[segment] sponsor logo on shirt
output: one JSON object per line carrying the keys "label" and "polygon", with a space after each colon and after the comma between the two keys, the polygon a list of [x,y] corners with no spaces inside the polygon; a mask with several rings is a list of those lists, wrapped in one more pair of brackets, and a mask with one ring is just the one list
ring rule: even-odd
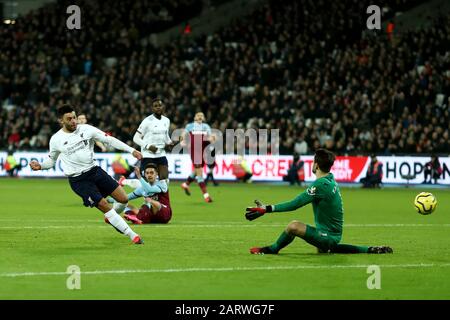
{"label": "sponsor logo on shirt", "polygon": [[68,154],[66,155],[71,155],[80,150],[84,149],[88,144],[87,140],[84,140],[77,143],[77,144],[73,146],[68,148],[66,152]]}

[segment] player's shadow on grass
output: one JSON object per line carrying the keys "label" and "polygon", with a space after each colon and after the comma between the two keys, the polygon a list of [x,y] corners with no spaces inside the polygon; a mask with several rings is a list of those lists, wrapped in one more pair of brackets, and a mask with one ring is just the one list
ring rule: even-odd
{"label": "player's shadow on grass", "polygon": [[313,257],[315,262],[319,260],[322,261],[332,260],[334,263],[339,262],[347,262],[349,256],[354,256],[350,254],[325,253],[309,252],[291,252],[289,253],[281,253],[277,255],[277,257],[282,258],[286,258],[286,260],[294,260],[294,259],[298,261],[312,261]]}

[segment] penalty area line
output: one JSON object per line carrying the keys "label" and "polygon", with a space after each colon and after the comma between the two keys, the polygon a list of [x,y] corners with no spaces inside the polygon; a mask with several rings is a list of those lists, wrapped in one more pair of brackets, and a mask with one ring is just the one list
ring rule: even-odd
{"label": "penalty area line", "polygon": [[[345,269],[366,268],[371,265],[308,265],[286,266],[275,266],[253,267],[241,267],[193,268],[181,268],[159,269],[113,270],[80,271],[80,275],[96,275],[119,274],[154,273],[180,273],[203,272],[225,272],[248,271],[262,271],[285,270],[325,269]],[[49,276],[56,276],[69,275],[73,273],[61,272],[24,272],[22,273],[1,273],[0,277],[7,277],[11,278],[22,277]],[[423,263],[417,264],[396,264],[376,265],[382,268],[435,268],[450,267],[450,263],[445,263],[437,264],[431,263],[429,264]]]}

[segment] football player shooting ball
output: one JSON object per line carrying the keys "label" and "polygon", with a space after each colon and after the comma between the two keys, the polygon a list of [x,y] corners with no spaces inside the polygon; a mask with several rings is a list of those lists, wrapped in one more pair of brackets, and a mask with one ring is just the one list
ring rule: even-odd
{"label": "football player shooting ball", "polygon": [[269,246],[251,248],[249,253],[256,254],[276,254],[283,248],[290,244],[296,237],[300,237],[308,243],[316,247],[319,253],[392,253],[393,251],[389,246],[360,246],[338,243],[341,241],[343,228],[343,209],[342,200],[339,187],[330,171],[335,159],[335,155],[330,151],[323,149],[318,149],[315,153],[312,171],[316,176],[315,182],[305,191],[292,200],[274,205],[265,205],[258,200],[255,200],[256,207],[247,207],[245,217],[250,221],[254,220],[268,213],[293,211],[312,202],[316,228],[295,220],[289,223],[287,227],[278,238],[276,242]]}

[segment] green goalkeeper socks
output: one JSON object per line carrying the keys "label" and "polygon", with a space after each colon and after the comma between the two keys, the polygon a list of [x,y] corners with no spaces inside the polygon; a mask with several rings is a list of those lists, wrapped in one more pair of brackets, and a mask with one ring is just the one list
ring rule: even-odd
{"label": "green goalkeeper socks", "polygon": [[275,243],[270,246],[269,247],[272,252],[276,253],[280,250],[288,245],[293,241],[295,237],[294,235],[290,235],[284,231],[283,231]]}
{"label": "green goalkeeper socks", "polygon": [[336,253],[367,253],[368,251],[368,247],[366,246],[358,246],[346,244],[338,244],[337,246],[330,250],[332,251],[329,252]]}
{"label": "green goalkeeper socks", "polygon": [[[267,247],[272,253],[277,253],[283,248],[290,244],[296,237],[287,233],[283,231],[275,243]],[[368,253],[369,247],[365,246],[358,246],[346,244],[339,244],[329,251],[335,253]]]}

